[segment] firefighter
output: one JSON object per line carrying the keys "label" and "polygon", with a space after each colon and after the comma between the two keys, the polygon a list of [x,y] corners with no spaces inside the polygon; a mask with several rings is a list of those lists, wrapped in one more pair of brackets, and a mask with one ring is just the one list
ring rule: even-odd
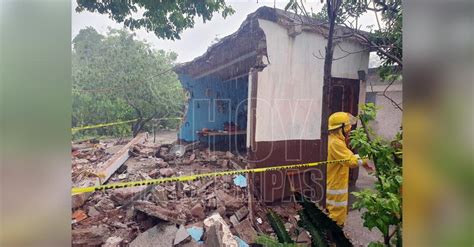
{"label": "firefighter", "polygon": [[344,159],[349,159],[349,161],[338,163],[332,163],[327,165],[327,179],[326,202],[326,206],[329,212],[329,217],[333,219],[341,228],[344,224],[347,216],[348,198],[349,168],[353,168],[362,165],[370,174],[373,170],[368,163],[368,159],[361,159],[358,155],[353,153],[347,146],[345,141],[351,129],[352,125],[356,124],[357,119],[349,113],[343,112],[336,112],[329,117],[328,124],[329,135],[328,138],[328,161]]}

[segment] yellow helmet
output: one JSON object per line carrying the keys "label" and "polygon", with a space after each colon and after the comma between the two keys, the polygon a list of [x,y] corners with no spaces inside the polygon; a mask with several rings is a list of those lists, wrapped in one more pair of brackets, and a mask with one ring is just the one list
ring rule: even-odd
{"label": "yellow helmet", "polygon": [[353,125],[357,123],[357,119],[352,115],[350,113],[344,112],[336,112],[330,115],[328,122],[328,130],[334,130],[344,126]]}

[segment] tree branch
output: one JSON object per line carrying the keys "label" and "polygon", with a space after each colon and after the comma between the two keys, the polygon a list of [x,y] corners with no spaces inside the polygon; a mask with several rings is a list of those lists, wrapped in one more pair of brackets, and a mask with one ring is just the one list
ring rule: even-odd
{"label": "tree branch", "polygon": [[396,78],[397,77],[394,77],[389,84],[385,89],[383,92],[383,96],[387,98],[389,100],[390,100],[393,105],[401,111],[403,112],[403,110],[398,103],[396,103],[393,99],[389,97],[386,93],[389,87],[395,82]]}

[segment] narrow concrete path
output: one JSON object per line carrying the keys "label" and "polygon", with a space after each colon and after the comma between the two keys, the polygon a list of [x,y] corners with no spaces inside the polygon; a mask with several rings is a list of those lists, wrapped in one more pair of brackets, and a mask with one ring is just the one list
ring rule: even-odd
{"label": "narrow concrete path", "polygon": [[[383,241],[383,237],[380,231],[374,228],[371,232],[368,228],[363,226],[363,219],[361,218],[363,211],[359,212],[359,211],[350,207],[349,212],[344,229],[346,235],[350,238],[355,247],[364,246],[362,247],[368,246],[369,243],[375,241]],[[359,168],[359,177],[356,183],[355,188],[350,188],[350,192],[362,190],[368,188],[373,188],[376,178],[368,174],[364,168]],[[352,205],[355,200],[354,196],[350,195],[349,200],[349,204]]]}

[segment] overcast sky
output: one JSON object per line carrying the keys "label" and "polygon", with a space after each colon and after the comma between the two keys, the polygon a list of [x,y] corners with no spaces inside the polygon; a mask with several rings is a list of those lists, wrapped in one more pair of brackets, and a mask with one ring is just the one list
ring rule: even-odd
{"label": "overcast sky", "polygon": [[[170,51],[175,51],[178,55],[177,62],[185,62],[203,54],[216,37],[222,38],[236,31],[245,19],[247,15],[253,12],[260,7],[265,6],[274,7],[274,3],[277,8],[283,9],[288,2],[287,0],[268,1],[256,0],[241,1],[236,0],[226,1],[234,8],[235,13],[225,19],[219,14],[216,14],[211,21],[204,23],[197,18],[194,28],[188,29],[183,32],[181,36],[181,40],[175,40],[175,41],[159,39],[152,33],[148,33],[144,30],[139,30],[135,31],[138,38],[152,44],[155,48]],[[80,29],[90,26],[94,28],[100,33],[105,34],[109,27],[116,28],[122,28],[123,24],[117,23],[111,19],[106,15],[85,11],[81,13],[76,13],[75,8],[77,5],[75,0],[72,0],[72,37],[76,36]],[[318,12],[322,6],[321,0],[306,0],[305,5],[308,11],[312,8],[314,12]],[[359,20],[360,24],[364,27],[375,24],[375,17],[372,15],[366,15]]]}

